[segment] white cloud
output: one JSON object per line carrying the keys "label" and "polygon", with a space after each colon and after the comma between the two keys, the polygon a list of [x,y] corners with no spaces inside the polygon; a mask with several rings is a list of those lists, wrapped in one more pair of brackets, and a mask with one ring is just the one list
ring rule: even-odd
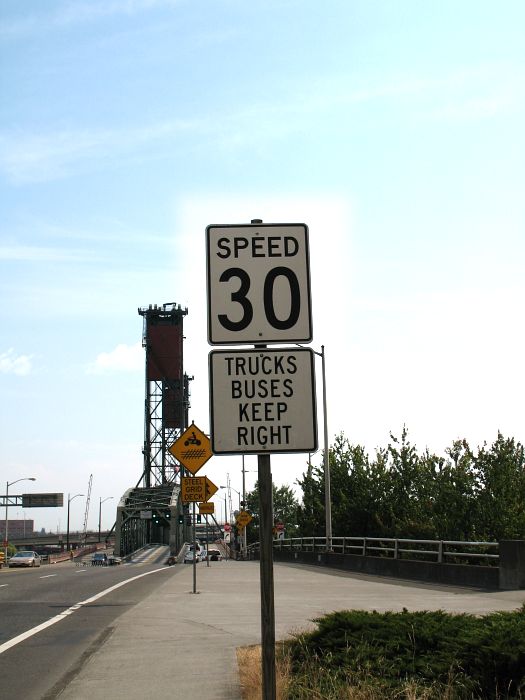
{"label": "white cloud", "polygon": [[91,0],[87,2],[75,1],[62,3],[54,13],[48,12],[30,14],[26,12],[19,18],[4,22],[0,30],[0,37],[7,38],[17,38],[39,32],[71,27],[119,16],[125,16],[132,17],[140,13],[158,9],[174,7],[178,4],[180,0]]}
{"label": "white cloud", "polygon": [[113,372],[132,372],[142,370],[144,365],[144,351],[140,341],[133,345],[119,344],[111,352],[103,352],[98,355],[94,363],[89,364],[86,369],[87,374],[101,374]]}
{"label": "white cloud", "polygon": [[0,354],[0,372],[7,374],[13,374],[23,376],[29,375],[32,369],[31,356],[27,355],[16,355],[14,350],[12,348]]}
{"label": "white cloud", "polygon": [[12,182],[17,184],[48,181],[66,177],[72,169],[82,163],[130,152],[136,153],[138,147],[146,145],[150,148],[154,142],[164,143],[179,133],[199,130],[202,126],[202,121],[164,120],[149,125],[133,127],[120,127],[113,129],[88,128],[63,130],[39,134],[16,131],[0,134],[0,168]]}
{"label": "white cloud", "polygon": [[0,246],[0,260],[27,262],[68,262],[79,261],[86,262],[87,260],[94,261],[100,260],[100,256],[94,256],[87,252],[82,250],[76,251],[45,247],[21,245],[17,246]]}

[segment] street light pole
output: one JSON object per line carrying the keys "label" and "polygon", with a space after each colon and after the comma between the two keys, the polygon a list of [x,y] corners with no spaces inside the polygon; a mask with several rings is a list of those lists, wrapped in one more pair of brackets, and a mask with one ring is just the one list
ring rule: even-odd
{"label": "street light pole", "polygon": [[71,501],[75,499],[77,497],[85,495],[83,494],[77,494],[72,497],[68,494],[68,500],[67,519],[67,523],[66,546],[66,551],[68,551],[69,553],[70,547],[69,543],[70,523],[70,505]]}
{"label": "street light pole", "polygon": [[[322,361],[323,402],[324,438],[324,474],[325,496],[325,542],[327,551],[332,549],[332,527],[331,504],[331,488],[329,462],[328,428],[327,411],[326,381],[325,364],[325,348],[322,344],[320,353],[312,349],[315,355],[320,356]],[[295,344],[300,347],[304,347],[299,344]]]}
{"label": "street light pole", "polygon": [[323,407],[324,429],[324,469],[325,491],[325,521],[326,549],[331,551],[332,545],[332,527],[331,504],[331,487],[329,461],[328,428],[327,415],[326,381],[325,366],[325,349],[323,344],[321,347],[322,369],[323,393]]}
{"label": "street light pole", "polygon": [[229,487],[233,490],[238,494],[239,504],[239,512],[241,508],[241,494],[238,490],[233,487]]}
{"label": "street light pole", "polygon": [[34,481],[37,479],[34,477],[26,477],[10,482],[6,481],[6,490],[5,513],[5,525],[4,548],[4,563],[7,567],[8,551],[8,500],[9,486],[13,485],[21,481],[27,480]]}
{"label": "street light pole", "polygon": [[224,490],[224,511],[225,515],[224,520],[225,524],[230,521],[229,520],[227,510],[227,486],[219,486],[220,489]]}
{"label": "street light pole", "polygon": [[[245,476],[245,457],[243,453],[242,458],[242,511],[246,510],[246,499]],[[246,526],[244,526],[242,534],[242,552],[243,558],[246,558],[247,542],[247,533]]]}
{"label": "street light pole", "polygon": [[101,507],[104,502],[108,500],[113,499],[113,497],[108,497],[104,499],[101,498],[103,497],[98,497],[100,498],[99,505],[99,513],[98,534],[98,541],[100,544],[101,540]]}

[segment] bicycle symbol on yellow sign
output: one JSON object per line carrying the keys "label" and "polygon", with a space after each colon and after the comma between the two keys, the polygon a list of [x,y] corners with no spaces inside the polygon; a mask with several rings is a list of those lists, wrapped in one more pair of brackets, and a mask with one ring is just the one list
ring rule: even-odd
{"label": "bicycle symbol on yellow sign", "polygon": [[209,439],[193,422],[183,434],[168,448],[171,454],[191,473],[194,474],[212,457],[211,444]]}

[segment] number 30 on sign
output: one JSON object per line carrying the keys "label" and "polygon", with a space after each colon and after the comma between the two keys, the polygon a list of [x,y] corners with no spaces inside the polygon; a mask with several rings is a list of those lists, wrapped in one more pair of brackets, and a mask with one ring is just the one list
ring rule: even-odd
{"label": "number 30 on sign", "polygon": [[266,224],[257,223],[246,225],[209,225],[206,230],[207,254],[208,328],[208,340],[211,345],[227,345],[293,342],[310,342],[312,337],[311,302],[309,262],[308,227],[304,224]]}

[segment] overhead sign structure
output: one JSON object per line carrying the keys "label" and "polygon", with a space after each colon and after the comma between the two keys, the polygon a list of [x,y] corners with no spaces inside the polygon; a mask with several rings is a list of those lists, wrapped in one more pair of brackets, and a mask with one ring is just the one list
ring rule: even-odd
{"label": "overhead sign structure", "polygon": [[22,508],[41,507],[63,507],[63,493],[31,493],[29,494],[22,494]]}
{"label": "overhead sign structure", "polygon": [[203,503],[199,503],[199,514],[206,514],[204,515],[214,514],[214,505],[216,505],[212,502],[205,502]]}
{"label": "overhead sign structure", "polygon": [[212,451],[216,454],[228,454],[313,452],[317,450],[317,423],[315,393],[314,352],[308,348],[267,348],[247,350],[216,350],[209,353],[211,428]]}
{"label": "overhead sign structure", "polygon": [[180,437],[168,448],[171,454],[189,471],[194,474],[211,458],[212,454],[211,445],[209,439],[193,422]]}
{"label": "overhead sign structure", "polygon": [[194,502],[203,503],[209,500],[219,488],[207,477],[202,476],[200,477],[182,477],[181,482],[181,500],[184,502]]}
{"label": "overhead sign structure", "polygon": [[230,345],[268,343],[309,342],[312,338],[312,330],[308,227],[304,224],[257,224],[242,225],[211,225],[206,228],[207,257],[208,339],[211,345]]}
{"label": "overhead sign structure", "polygon": [[237,528],[242,529],[252,521],[252,515],[247,511],[242,510],[237,516],[236,520]]}

